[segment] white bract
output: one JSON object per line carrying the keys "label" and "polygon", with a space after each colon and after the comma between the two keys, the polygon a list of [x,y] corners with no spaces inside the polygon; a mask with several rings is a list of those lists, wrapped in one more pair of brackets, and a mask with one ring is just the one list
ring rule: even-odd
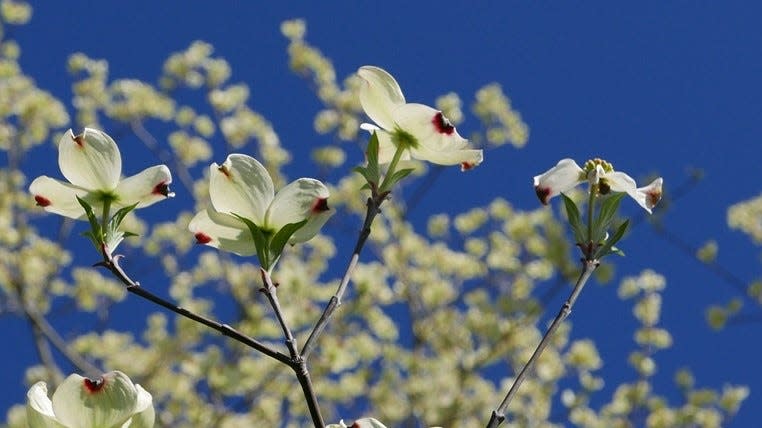
{"label": "white bract", "polygon": [[33,194],[36,202],[47,211],[74,219],[85,219],[85,212],[76,197],[83,199],[100,214],[105,203],[110,208],[123,208],[137,203],[137,208],[145,207],[175,195],[169,191],[169,185],[172,181],[170,170],[164,165],[159,165],[148,168],[133,176],[121,180],[122,160],[118,147],[112,138],[105,133],[96,129],[86,128],[81,135],[75,136],[69,129],[60,140],[58,147],[59,153],[58,162],[62,173],[69,183],[44,176],[37,177],[30,185],[29,192]]}
{"label": "white bract", "polygon": [[373,418],[362,418],[355,421],[351,426],[347,426],[342,419],[338,424],[330,424],[325,428],[387,428],[381,422]]}
{"label": "white bract", "polygon": [[376,132],[379,140],[379,164],[389,163],[398,147],[405,149],[401,157],[402,160],[413,158],[443,165],[461,165],[461,170],[468,170],[480,164],[483,159],[482,150],[468,149],[468,141],[460,136],[455,128],[441,112],[429,106],[413,103],[407,103],[397,82],[389,73],[380,68],[372,66],[362,66],[357,73],[364,80],[359,92],[360,102],[366,113],[376,124],[362,124],[361,128],[370,132]]}
{"label": "white bract", "polygon": [[254,158],[241,154],[230,154],[222,165],[212,164],[210,168],[210,188],[211,206],[204,211],[197,213],[190,223],[189,228],[195,235],[197,242],[241,255],[252,255],[257,253],[254,237],[251,230],[241,218],[249,220],[266,235],[272,236],[288,225],[307,221],[288,238],[290,243],[306,242],[316,235],[334,211],[329,208],[327,202],[329,192],[326,186],[318,180],[307,178],[297,179],[275,193],[273,181],[265,168]]}
{"label": "white bract", "polygon": [[27,394],[27,421],[30,428],[148,428],[153,427],[155,419],[152,396],[139,385],[135,384],[122,372],[114,371],[105,374],[97,380],[88,379],[76,374],[69,375],[56,390],[51,399],[48,395],[46,382],[38,382],[31,387]]}
{"label": "white bract", "polygon": [[586,162],[583,169],[573,160],[567,158],[559,161],[557,165],[540,175],[535,176],[533,180],[536,194],[543,204],[547,204],[551,198],[565,192],[586,181],[596,188],[599,194],[607,194],[611,192],[625,192],[650,214],[653,207],[661,200],[663,179],[659,177],[646,186],[638,188],[634,179],[622,172],[614,170],[611,164],[599,159],[594,159]]}

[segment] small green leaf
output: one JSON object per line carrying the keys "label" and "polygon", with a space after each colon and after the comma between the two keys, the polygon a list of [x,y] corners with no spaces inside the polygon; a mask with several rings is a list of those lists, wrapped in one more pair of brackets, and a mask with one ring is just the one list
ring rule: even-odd
{"label": "small green leaf", "polygon": [[608,240],[607,245],[608,243],[612,247],[623,237],[629,225],[629,219],[623,222],[617,229],[613,236]]}
{"label": "small green leaf", "polygon": [[86,237],[91,241],[98,252],[100,252],[101,248],[104,243],[104,235],[102,227],[94,213],[91,205],[86,201],[78,196],[77,195],[77,200],[84,210],[90,226],[90,230],[81,234]]}
{"label": "small green leaf", "polygon": [[601,242],[604,238],[616,214],[621,200],[627,193],[615,193],[607,198],[602,202],[598,216],[594,222],[593,229],[593,235],[590,239],[596,243]]}
{"label": "small green leaf", "polygon": [[121,208],[113,215],[110,221],[110,226],[113,225],[113,229],[117,229],[128,213],[135,209],[139,203],[135,203],[135,204]]}
{"label": "small green leaf", "polygon": [[415,170],[412,168],[406,168],[394,172],[389,181],[389,186],[390,188],[395,184],[407,176]]}
{"label": "small green leaf", "polygon": [[250,220],[234,213],[231,213],[246,224],[250,231],[254,240],[258,258],[263,269],[269,270],[271,262],[269,251],[269,244],[268,244],[270,232],[264,231]]}
{"label": "small green leaf", "polygon": [[394,171],[390,177],[382,183],[382,188],[379,189],[379,193],[390,192],[394,185],[410,174],[415,170],[411,168],[408,168]]}
{"label": "small green leaf", "polygon": [[379,142],[378,139],[377,132],[374,131],[371,136],[368,143],[367,150],[366,154],[369,165],[378,165]]}
{"label": "small green leaf", "polygon": [[138,236],[135,234],[130,232],[120,231],[119,228],[126,215],[137,207],[138,203],[122,208],[113,215],[109,221],[103,237],[105,245],[110,253],[113,253],[125,237],[130,236]]}
{"label": "small green leaf", "polygon": [[565,207],[568,219],[573,232],[576,243],[583,243],[587,241],[586,234],[586,227],[582,224],[579,211],[574,201],[565,194],[561,193],[561,196],[564,202]]}
{"label": "small green leaf", "polygon": [[369,141],[366,153],[367,165],[356,167],[352,170],[365,178],[367,185],[362,187],[364,189],[372,189],[379,185],[380,179],[380,171],[378,161],[378,153],[379,147],[378,138],[375,131]]}
{"label": "small green leaf", "polygon": [[380,179],[380,173],[378,157],[379,149],[379,144],[377,132],[373,132],[369,141],[366,154],[368,163],[367,165],[368,181],[373,183],[378,184]]}
{"label": "small green leaf", "polygon": [[279,257],[290,238],[296,231],[306,224],[308,220],[306,219],[300,222],[288,224],[282,227],[272,238],[270,242],[270,255],[273,260],[273,265]]}
{"label": "small green leaf", "polygon": [[624,235],[629,225],[629,220],[626,220],[619,226],[614,234],[597,250],[594,259],[600,259],[605,256],[612,253],[617,252],[624,254],[621,250],[617,249],[615,251],[614,246]]}
{"label": "small green leaf", "polygon": [[359,166],[357,167],[353,168],[352,172],[353,171],[361,175],[365,178],[365,180],[369,182],[371,181],[371,177],[367,168]]}
{"label": "small green leaf", "polygon": [[91,206],[88,202],[78,196],[77,195],[77,200],[84,210],[90,224],[92,233],[94,238],[102,236],[102,232],[100,223],[95,215]]}

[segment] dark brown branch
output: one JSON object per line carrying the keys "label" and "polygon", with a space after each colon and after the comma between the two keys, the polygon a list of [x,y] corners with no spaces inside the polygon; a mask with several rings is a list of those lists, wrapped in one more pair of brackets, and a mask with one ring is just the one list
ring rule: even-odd
{"label": "dark brown branch", "polygon": [[284,335],[285,341],[291,357],[290,362],[287,364],[293,369],[302,388],[313,423],[316,427],[323,428],[325,425],[314,390],[306,361],[299,353],[295,339],[284,317],[277,295],[277,289],[269,273],[264,269],[259,269],[264,286],[261,290],[266,296],[269,301]]}
{"label": "dark brown branch", "polygon": [[102,251],[104,260],[96,265],[104,267],[114,274],[126,287],[127,291],[182,316],[197,322],[215,330],[222,334],[235,340],[260,352],[285,364],[290,365],[291,359],[286,355],[257,340],[250,337],[240,332],[231,326],[195,313],[155,295],[149,291],[141,287],[139,283],[131,279],[123,270],[119,264],[119,260],[120,256],[112,256],[106,251]]}

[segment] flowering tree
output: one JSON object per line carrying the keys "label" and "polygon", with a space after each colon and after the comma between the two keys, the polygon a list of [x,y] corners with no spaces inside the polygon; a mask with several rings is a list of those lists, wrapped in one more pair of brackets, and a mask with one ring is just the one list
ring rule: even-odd
{"label": "flowering tree", "polygon": [[[106,62],[75,53],[68,62],[74,78],[71,121],[65,103],[36,85],[18,66],[18,47],[4,39],[1,129],[8,165],[2,172],[2,218],[9,233],[2,234],[2,297],[8,312],[29,321],[40,358],[27,369],[28,401],[8,410],[7,426],[150,426],[154,419],[157,426],[323,426],[343,419],[359,426],[497,426],[506,421],[513,426],[720,426],[737,411],[748,391],[737,385],[717,391],[697,388],[688,370],[676,374],[681,400],[670,400],[653,385],[658,351],[672,346],[671,334],[659,324],[664,276],[649,270],[620,281],[619,296],[633,302],[633,314],[640,324],[630,357],[634,375],[596,405],[591,398],[603,388],[602,360],[592,339],[570,340],[571,325],[563,323],[587,281],[596,273],[605,282],[608,260],[621,253],[629,222],[618,215],[619,203],[625,194],[651,214],[663,194],[661,177],[642,187],[607,161],[592,159],[582,166],[567,158],[533,180],[541,204],[525,212],[501,197],[463,213],[433,214],[425,229],[407,220],[402,188],[448,166],[489,168],[489,151],[525,145],[529,130],[498,83],[479,89],[471,110],[480,124],[464,139],[456,129],[464,120],[461,98],[452,93],[437,99],[434,106],[407,102],[398,80],[380,66],[362,66],[340,83],[330,61],[305,40],[305,24],[297,20],[282,23],[292,69],[311,83],[324,107],[314,118],[317,133],[335,135],[335,143],[312,151],[317,171],[331,179],[285,179],[284,168],[294,147],[280,141],[273,125],[248,105],[248,86],[229,82],[230,66],[200,41],[166,59],[158,86],[134,79],[110,80]],[[546,312],[536,287],[552,278],[577,284],[547,331],[543,323]],[[51,320],[56,308],[69,304],[105,325],[104,329],[61,332]],[[24,161],[32,150],[54,156],[53,148],[34,148],[54,140],[63,182],[53,170],[33,180],[25,174]],[[118,330],[109,326],[108,310],[118,305],[144,309],[146,300],[151,308],[132,329]],[[122,158],[119,146],[129,139],[142,142],[163,164],[147,168]],[[72,231],[83,232],[96,248],[76,266],[63,238]],[[3,26],[23,24],[31,10],[24,3],[3,1]],[[192,105],[177,89],[203,94],[205,105]],[[41,214],[45,211],[65,217],[57,229]],[[360,141],[362,161],[342,141]],[[354,232],[349,240],[330,233],[343,227]],[[542,206],[561,195],[563,210]],[[151,221],[150,211],[170,212],[167,219]],[[123,179],[123,171],[143,171]],[[574,188],[588,182],[585,194]]]}

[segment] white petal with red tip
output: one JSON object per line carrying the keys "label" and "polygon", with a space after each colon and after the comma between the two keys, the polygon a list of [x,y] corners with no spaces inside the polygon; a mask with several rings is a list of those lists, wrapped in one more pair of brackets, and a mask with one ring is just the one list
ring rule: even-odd
{"label": "white petal with red tip", "polygon": [[376,419],[372,418],[363,418],[355,421],[353,425],[359,428],[386,428],[386,426]]}
{"label": "white petal with red tip", "polygon": [[602,173],[601,178],[605,179],[606,184],[610,187],[611,191],[616,192],[624,192],[631,196],[634,196],[636,189],[636,183],[634,179],[625,173],[617,171],[603,174]]}
{"label": "white petal with red tip", "polygon": [[208,208],[207,210],[197,213],[188,226],[189,230],[194,233],[198,242],[216,248],[244,256],[256,254],[256,249],[254,241],[250,231],[244,222],[231,215],[216,212],[213,208]]}
{"label": "white petal with red tip", "polygon": [[324,200],[329,197],[329,192],[327,188],[324,184],[317,180],[309,178],[301,178],[289,184],[278,191],[267,212],[265,224],[268,229],[277,231],[287,224],[298,223],[307,219],[313,214],[319,214],[322,210],[318,205],[321,199]]}
{"label": "white petal with red tip", "polygon": [[47,394],[48,393],[46,383],[41,381],[33,385],[27,393],[27,403],[26,410],[28,426],[32,428],[66,428],[56,421],[51,401]]}
{"label": "white petal with red tip", "polygon": [[[661,189],[661,178],[657,179],[648,186],[641,189],[637,189],[635,180],[628,175],[622,172],[615,171],[604,175],[603,177],[609,186],[611,191],[627,193],[631,197],[643,208],[650,214],[654,205],[660,199]],[[654,196],[647,193],[648,190],[656,189],[658,185],[659,196],[653,203]]]}
{"label": "white petal with red tip", "polygon": [[581,182],[584,178],[584,172],[573,159],[566,158],[558,162],[557,165],[540,175],[534,177],[533,182],[536,192],[543,204],[547,204],[549,199],[573,188]]}
{"label": "white petal with red tip", "polygon": [[88,193],[88,191],[68,183],[62,182],[46,176],[39,176],[29,185],[29,191],[35,198],[38,204],[43,207],[46,211],[74,219],[84,218],[85,214],[84,210],[77,200],[77,196],[84,199]]}
{"label": "white petal with red tip", "polygon": [[98,130],[87,128],[81,136],[75,137],[70,129],[59,141],[59,166],[65,178],[73,184],[85,188],[93,190],[111,190],[116,187],[119,181],[122,169],[120,152],[115,142],[106,134]]}
{"label": "white petal with red tip", "polygon": [[662,194],[663,179],[659,177],[646,186],[637,189],[634,198],[638,203],[642,207],[650,213],[651,213],[654,206],[660,201]]}
{"label": "white petal with red tip", "polygon": [[296,231],[290,238],[289,241],[292,244],[304,242],[308,241],[318,234],[320,230],[335,212],[332,208],[313,215],[309,218],[307,223]]}
{"label": "white petal with red tip", "polygon": [[603,178],[609,186],[611,191],[627,193],[631,197],[644,209],[651,214],[652,209],[661,198],[662,188],[663,181],[661,177],[655,180],[647,186],[640,188],[636,188],[636,181],[628,175],[622,172],[615,171],[603,175]]}
{"label": "white petal with red tip", "polygon": [[117,202],[118,206],[129,206],[138,203],[138,208],[149,206],[168,197],[162,193],[162,186],[168,186],[172,181],[171,173],[165,165],[158,165],[146,169],[137,174],[124,179],[120,182],[115,191],[118,197]]}
{"label": "white petal with red tip", "polygon": [[[400,128],[411,134],[416,140],[418,145],[410,149],[411,157],[442,165],[464,165],[463,170],[470,169],[480,164],[483,160],[483,150],[467,149],[468,141],[460,136],[455,128],[446,121],[439,111],[424,105],[411,103],[400,107],[395,112],[395,118]],[[440,124],[434,123],[441,120]]]}
{"label": "white petal with red tip", "polygon": [[467,147],[468,141],[460,136],[452,125],[442,116],[443,123],[441,128],[434,122],[438,122],[437,117],[442,114],[437,110],[422,104],[411,103],[401,106],[394,111],[394,119],[398,127],[411,134],[415,137],[420,145],[431,151],[446,151],[459,150]]}
{"label": "white petal with red tip", "polygon": [[121,426],[134,414],[138,393],[134,385],[126,375],[117,371],[104,374],[100,380],[101,385],[96,385],[83,377],[75,374],[71,375],[57,388],[52,398],[52,407],[57,419],[65,426],[81,428],[97,428]]}
{"label": "white petal with red tip", "polygon": [[210,169],[210,194],[212,203],[217,212],[235,214],[249,219],[259,226],[263,224],[266,211],[274,197],[274,190],[273,183],[266,169],[256,160],[249,156],[241,154],[231,154],[221,166],[213,164]]}
{"label": "white petal with red tip", "polygon": [[482,150],[476,150],[472,149],[466,150],[436,151],[426,149],[422,147],[416,149],[410,150],[414,158],[424,160],[441,165],[458,165],[469,164],[464,170],[477,166],[483,161],[483,154]]}
{"label": "white petal with red tip", "polygon": [[392,115],[393,110],[398,106],[405,103],[405,99],[397,82],[389,73],[382,69],[374,66],[364,66],[359,69],[357,73],[364,81],[359,91],[359,98],[364,111],[374,122],[383,128],[390,131],[394,129],[394,121]]}

